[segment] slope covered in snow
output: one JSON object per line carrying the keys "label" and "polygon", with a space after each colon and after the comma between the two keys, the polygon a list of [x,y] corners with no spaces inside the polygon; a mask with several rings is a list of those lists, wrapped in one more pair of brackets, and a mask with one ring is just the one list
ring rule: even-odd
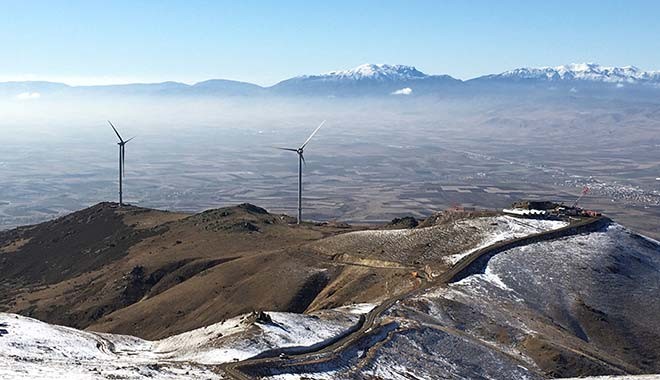
{"label": "slope covered in snow", "polygon": [[660,301],[656,298],[660,288],[660,243],[635,234],[619,225],[613,224],[603,230],[519,247],[502,252],[491,258],[484,271],[447,286],[440,286],[394,304],[381,321],[383,326],[376,343],[368,341],[323,366],[307,367],[308,372],[295,374],[276,374],[272,379],[357,379],[368,378],[405,379],[467,379],[480,378],[503,379],[535,379],[594,376],[604,374],[625,376],[611,379],[637,379],[627,374],[659,373],[660,343]]}
{"label": "slope covered in snow", "polygon": [[483,273],[470,276],[445,288],[439,288],[409,303],[417,313],[422,313],[427,321],[513,357],[530,370],[553,376],[576,376],[586,374],[658,373],[660,353],[660,302],[656,296],[660,290],[660,245],[656,242],[637,235],[615,223],[605,230],[511,249],[492,257]]}
{"label": "slope covered in snow", "polygon": [[328,238],[314,245],[316,249],[330,256],[340,253],[365,259],[375,259],[394,262],[404,265],[413,265],[417,263],[429,264],[434,267],[440,264],[453,265],[463,257],[479,249],[497,242],[559,228],[568,224],[563,221],[522,219],[509,216],[490,216],[486,217],[462,218],[446,223],[412,229],[370,230],[351,232]]}
{"label": "slope covered in snow", "polygon": [[249,316],[234,318],[221,323],[177,335],[155,342],[154,346],[155,352],[162,353],[165,359],[182,360],[205,364],[219,364],[237,359],[243,360],[269,350],[280,348],[310,347],[346,333],[353,326],[358,322],[358,315],[342,311],[334,311],[320,311],[311,316],[303,314],[272,312],[267,313],[273,320],[269,323],[251,323]]}
{"label": "slope covered in snow", "polygon": [[462,82],[447,75],[428,75],[411,66],[382,64],[364,64],[352,69],[332,71],[324,74],[308,75],[303,75],[284,80],[269,88],[273,92],[283,94],[310,94],[334,96],[365,95],[378,95],[382,96],[424,94],[449,86],[460,85]]}
{"label": "slope covered in snow", "polygon": [[634,66],[614,67],[603,66],[593,63],[580,63],[578,64],[571,64],[552,67],[528,68],[519,68],[501,73],[487,76],[482,78],[496,79],[529,80],[564,81],[574,81],[572,80],[612,83],[660,83],[660,71],[644,71]]}
{"label": "slope covered in snow", "polygon": [[298,78],[311,78],[325,80],[374,80],[381,81],[404,80],[416,79],[428,77],[427,75],[412,66],[400,65],[378,64],[364,64],[355,68],[347,70],[333,71],[324,74],[316,75],[304,75]]}
{"label": "slope covered in snow", "polygon": [[[541,232],[557,229],[568,225],[567,222],[559,220],[540,220],[517,218],[510,216],[501,216],[493,218],[488,218],[488,220],[470,220],[464,221],[467,225],[480,231],[489,230],[489,233],[483,236],[477,246],[466,251],[446,257],[445,260],[452,265],[457,263],[460,259],[480,249],[499,242],[517,238]],[[487,223],[490,228],[485,229]]]}
{"label": "slope covered in snow", "polygon": [[256,314],[239,316],[226,321],[157,341],[149,341],[130,336],[88,332],[50,324],[14,314],[0,313],[0,379],[51,379],[56,378],[79,379],[141,379],[148,378],[171,379],[202,379],[219,378],[207,365],[219,364],[235,360],[242,360],[273,349],[313,346],[345,334],[359,322],[359,314],[369,310],[368,304],[356,307],[324,311],[308,315],[289,313],[266,313],[270,320],[258,320]]}
{"label": "slope covered in snow", "polygon": [[137,338],[91,333],[61,326],[47,324],[37,320],[12,314],[1,313],[0,318],[0,325],[4,332],[0,338],[0,379],[102,379],[110,378],[125,379],[138,379],[155,378],[170,379],[219,378],[209,370],[189,363],[160,363],[157,357],[151,350],[151,343]]}

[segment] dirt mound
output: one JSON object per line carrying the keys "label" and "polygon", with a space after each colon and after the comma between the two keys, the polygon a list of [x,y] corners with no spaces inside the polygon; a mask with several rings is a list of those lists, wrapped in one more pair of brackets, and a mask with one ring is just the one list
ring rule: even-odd
{"label": "dirt mound", "polygon": [[248,203],[245,203],[238,206],[207,210],[199,214],[194,215],[186,219],[186,222],[200,228],[210,231],[256,232],[260,231],[261,226],[277,224],[286,224],[292,221],[290,217],[270,214],[264,209]]}
{"label": "dirt mound", "polygon": [[244,210],[248,213],[258,215],[263,215],[268,214],[267,210],[265,209],[249,203],[244,203],[237,206],[236,207],[236,208]]}
{"label": "dirt mound", "polygon": [[246,322],[250,324],[255,323],[266,324],[270,324],[274,323],[270,315],[263,311],[254,311],[247,316],[246,321]]}
{"label": "dirt mound", "polygon": [[429,227],[437,225],[446,225],[455,221],[465,219],[470,219],[480,217],[488,217],[500,215],[500,213],[491,211],[487,211],[442,211],[430,216],[421,222],[417,227]]}
{"label": "dirt mound", "polygon": [[419,223],[417,219],[411,216],[408,216],[400,218],[395,218],[389,223],[384,227],[390,229],[408,229],[417,227]]}

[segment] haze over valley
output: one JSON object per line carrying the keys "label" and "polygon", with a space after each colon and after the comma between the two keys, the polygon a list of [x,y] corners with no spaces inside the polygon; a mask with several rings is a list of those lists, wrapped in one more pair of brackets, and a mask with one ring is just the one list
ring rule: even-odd
{"label": "haze over valley", "polygon": [[[183,211],[196,211],[248,201],[275,211],[293,214],[296,206],[296,157],[270,147],[297,145],[320,120],[329,120],[307,152],[305,209],[313,220],[339,219],[358,222],[381,222],[406,214],[422,217],[454,205],[500,208],[519,198],[549,198],[571,204],[585,185],[592,189],[583,206],[604,211],[641,232],[658,239],[660,170],[657,152],[660,142],[657,131],[660,120],[660,90],[644,71],[579,65],[561,67],[539,78],[529,78],[533,70],[514,70],[495,76],[484,76],[477,88],[470,81],[446,83],[446,77],[426,75],[408,66],[366,65],[326,76],[304,76],[281,82],[289,87],[289,94],[225,92],[226,83],[214,92],[166,92],[161,85],[53,89],[41,83],[0,84],[6,141],[0,159],[4,169],[0,225],[4,228],[46,220],[101,201],[116,199],[115,137],[105,120],[112,119],[125,136],[138,136],[127,148],[126,200],[135,205]],[[409,95],[393,94],[393,88],[411,88]],[[435,77],[444,79],[421,86],[423,93],[416,86]],[[18,99],[23,93],[40,94],[38,98]],[[512,74],[522,71],[524,76],[510,83]],[[567,77],[566,67],[581,69]]]}

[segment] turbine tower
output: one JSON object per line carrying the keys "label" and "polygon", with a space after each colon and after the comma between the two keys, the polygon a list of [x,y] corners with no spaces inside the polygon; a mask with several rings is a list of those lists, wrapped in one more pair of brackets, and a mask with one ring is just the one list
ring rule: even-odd
{"label": "turbine tower", "polygon": [[298,149],[292,148],[288,148],[274,147],[277,149],[295,152],[299,155],[298,181],[298,203],[297,224],[300,224],[302,220],[302,179],[303,163],[305,163],[304,156],[304,149],[313,137],[324,124],[325,119],[312,133],[302,145]]}
{"label": "turbine tower", "polygon": [[113,124],[108,120],[108,122],[116,134],[119,139],[118,145],[119,147],[119,207],[123,206],[123,178],[125,174],[124,166],[125,160],[125,145],[135,137],[133,137],[125,141],[123,139]]}

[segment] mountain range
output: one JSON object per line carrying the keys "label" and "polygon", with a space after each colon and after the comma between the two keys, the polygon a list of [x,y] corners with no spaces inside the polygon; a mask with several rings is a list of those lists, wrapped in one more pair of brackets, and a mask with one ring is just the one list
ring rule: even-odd
{"label": "mountain range", "polygon": [[593,63],[582,63],[551,67],[529,68],[518,68],[497,74],[486,75],[467,80],[460,80],[447,75],[431,75],[424,73],[413,66],[381,64],[364,64],[353,69],[314,75],[303,75],[284,80],[270,87],[264,87],[251,83],[222,79],[213,79],[191,85],[177,82],[148,83],[96,86],[71,86],[61,83],[31,81],[23,82],[0,82],[0,94],[4,97],[15,97],[22,100],[39,98],[45,94],[68,95],[173,95],[196,96],[326,96],[336,97],[353,96],[383,96],[463,94],[510,86],[536,88],[550,88],[565,87],[573,93],[583,88],[608,90],[621,88],[651,90],[655,93],[660,89],[660,71],[644,71],[634,66],[608,67]]}

